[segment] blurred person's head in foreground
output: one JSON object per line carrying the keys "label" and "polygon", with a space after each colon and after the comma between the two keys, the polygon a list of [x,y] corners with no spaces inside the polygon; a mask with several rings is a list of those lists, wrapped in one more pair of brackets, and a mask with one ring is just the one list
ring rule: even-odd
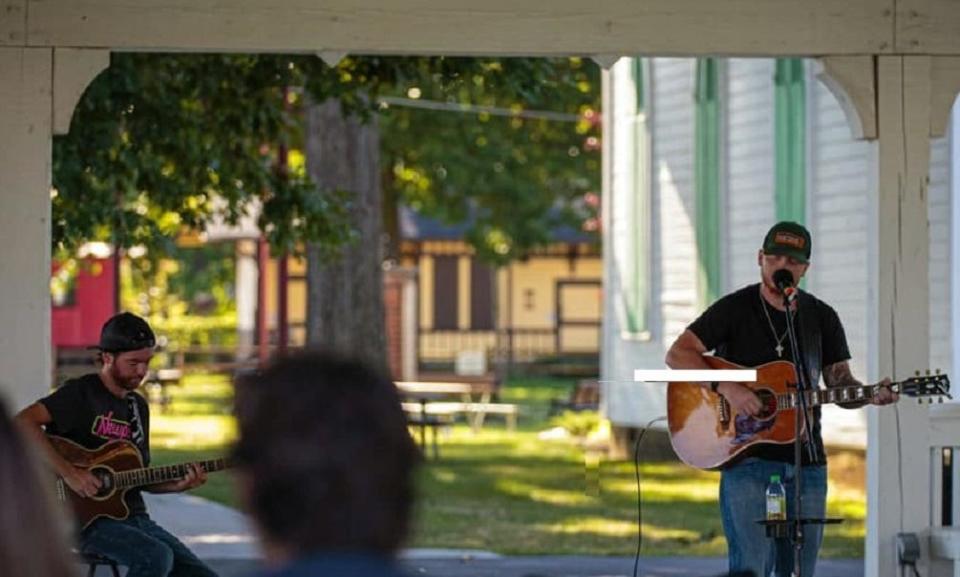
{"label": "blurred person's head in foreground", "polygon": [[5,577],[60,577],[76,575],[77,567],[70,559],[67,536],[67,522],[53,503],[54,476],[42,474],[27,442],[9,414],[4,400],[0,397],[0,573]]}
{"label": "blurred person's head in foreground", "polygon": [[347,553],[392,558],[407,534],[414,497],[413,473],[420,456],[409,433],[396,388],[389,378],[356,361],[318,352],[306,352],[278,359],[263,370],[238,378],[236,386],[236,414],[239,432],[235,453],[242,497],[262,536],[268,561],[274,566],[319,553]]}

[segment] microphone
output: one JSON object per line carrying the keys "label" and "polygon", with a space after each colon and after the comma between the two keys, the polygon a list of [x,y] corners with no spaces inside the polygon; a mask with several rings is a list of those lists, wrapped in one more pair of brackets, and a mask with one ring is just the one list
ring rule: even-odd
{"label": "microphone", "polygon": [[788,302],[792,303],[795,299],[797,295],[796,287],[794,287],[793,276],[787,269],[780,269],[774,272],[772,279],[775,285]]}

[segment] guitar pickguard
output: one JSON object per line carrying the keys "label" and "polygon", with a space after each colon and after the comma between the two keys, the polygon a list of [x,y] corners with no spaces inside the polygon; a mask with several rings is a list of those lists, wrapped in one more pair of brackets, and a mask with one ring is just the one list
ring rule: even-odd
{"label": "guitar pickguard", "polygon": [[759,419],[749,415],[737,415],[734,420],[735,436],[730,442],[733,445],[738,445],[749,442],[755,438],[758,434],[771,428],[775,422],[774,419]]}

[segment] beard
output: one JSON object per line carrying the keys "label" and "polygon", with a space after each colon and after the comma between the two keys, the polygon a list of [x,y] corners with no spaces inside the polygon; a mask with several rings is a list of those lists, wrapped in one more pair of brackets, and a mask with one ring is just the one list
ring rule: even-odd
{"label": "beard", "polygon": [[131,376],[122,374],[122,373],[115,364],[110,369],[110,373],[114,383],[126,390],[131,391],[135,390],[139,387],[143,380],[143,378],[135,375]]}

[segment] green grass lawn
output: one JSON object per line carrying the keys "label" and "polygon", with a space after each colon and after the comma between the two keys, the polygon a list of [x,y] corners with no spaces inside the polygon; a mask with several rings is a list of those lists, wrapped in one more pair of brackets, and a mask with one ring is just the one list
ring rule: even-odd
{"label": "green grass lawn", "polygon": [[[566,397],[573,382],[547,379],[512,380],[503,390],[502,401],[521,404],[521,417],[517,432],[508,432],[496,419],[476,435],[462,424],[440,434],[440,460],[427,460],[420,472],[419,500],[411,546],[476,548],[511,554],[593,554],[632,555],[636,550],[638,521],[636,472],[632,462],[601,461],[585,452],[575,440],[541,440],[537,433],[552,426],[546,415],[550,399]],[[718,473],[699,471],[674,461],[644,462],[641,466],[644,555],[725,555],[717,502]],[[231,390],[226,378],[194,374],[174,391],[173,402],[164,414],[153,412],[151,431],[154,459],[157,465],[222,455],[236,434],[229,407]],[[822,553],[829,557],[858,557],[862,555],[865,507],[861,454],[845,453],[831,456],[831,485],[828,515],[847,518],[846,523],[828,528]],[[194,493],[235,507],[236,501],[229,474],[216,474]]]}

